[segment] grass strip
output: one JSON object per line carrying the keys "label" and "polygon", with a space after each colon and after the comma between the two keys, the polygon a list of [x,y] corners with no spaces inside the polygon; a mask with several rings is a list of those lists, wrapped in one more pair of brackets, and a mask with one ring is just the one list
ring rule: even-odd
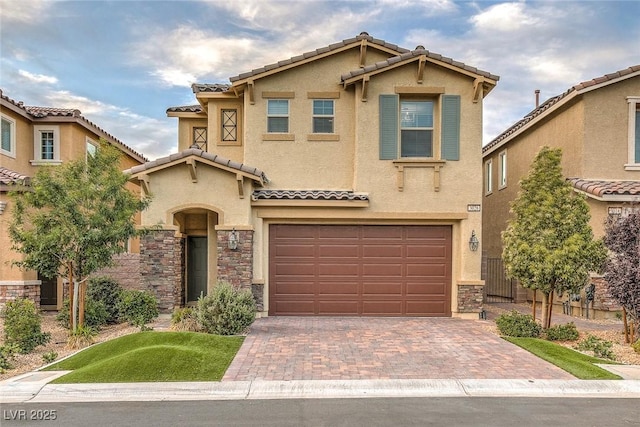
{"label": "grass strip", "polygon": [[72,370],[72,372],[51,382],[60,384],[81,383],[159,382],[186,381],[220,381],[243,342],[244,337],[232,336],[232,337],[190,332],[162,332],[148,331],[128,335],[93,346],[71,357],[49,367],[45,370]]}
{"label": "grass strip", "polygon": [[526,350],[540,358],[549,362],[580,379],[589,380],[618,380],[623,378],[606,370],[594,365],[594,363],[607,364],[618,364],[611,361],[589,356],[566,347],[538,338],[528,338],[504,337],[502,338]]}

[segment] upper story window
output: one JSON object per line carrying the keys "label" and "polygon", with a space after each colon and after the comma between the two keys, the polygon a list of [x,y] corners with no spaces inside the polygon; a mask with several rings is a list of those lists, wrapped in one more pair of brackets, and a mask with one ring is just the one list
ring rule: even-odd
{"label": "upper story window", "polygon": [[11,157],[15,157],[15,150],[16,146],[15,139],[15,121],[5,116],[1,116],[1,141],[0,152]]}
{"label": "upper story window", "polygon": [[60,154],[60,146],[59,127],[57,126],[36,125],[34,128],[34,159],[30,162],[35,165],[42,164],[61,163]]}
{"label": "upper story window", "polygon": [[433,143],[434,119],[433,117],[434,105],[433,101],[406,101],[402,100],[400,103],[400,132],[401,140],[400,147],[401,157],[433,157]]}
{"label": "upper story window", "polygon": [[289,133],[289,100],[285,99],[267,99],[267,133]]}
{"label": "upper story window", "polygon": [[192,147],[196,147],[201,150],[207,151],[207,127],[193,127],[193,136]]}
{"label": "upper story window", "polygon": [[334,133],[334,100],[321,99],[323,100],[313,100],[313,133]]}
{"label": "upper story window", "polygon": [[461,99],[459,95],[449,95],[429,94],[427,99],[418,99],[414,96],[400,98],[400,95],[383,95],[379,97],[380,160],[394,160],[404,158],[423,158],[427,161],[454,160],[459,160],[460,150],[460,115]]}
{"label": "upper story window", "polygon": [[87,137],[86,142],[86,155],[87,159],[90,155],[91,157],[95,156],[98,146],[98,144],[94,141]]}
{"label": "upper story window", "polygon": [[238,141],[238,113],[236,109],[221,109],[221,115],[222,131],[221,140],[224,142],[234,142]]}
{"label": "upper story window", "polygon": [[640,96],[627,96],[628,108],[628,163],[624,168],[628,170],[640,170]]}
{"label": "upper story window", "polygon": [[503,151],[499,153],[499,188],[503,188],[507,186],[507,151]]}
{"label": "upper story window", "polygon": [[490,159],[485,162],[485,194],[491,194],[493,190],[493,172],[492,159]]}

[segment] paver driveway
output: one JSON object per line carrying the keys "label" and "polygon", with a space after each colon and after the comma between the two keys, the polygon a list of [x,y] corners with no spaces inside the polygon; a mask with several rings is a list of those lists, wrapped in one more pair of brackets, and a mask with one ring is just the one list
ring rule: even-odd
{"label": "paver driveway", "polygon": [[448,318],[375,318],[353,317],[268,317],[256,320],[236,357],[224,376],[223,381],[244,380],[334,380],[369,379],[576,379],[568,373],[499,338],[484,327],[489,322]]}

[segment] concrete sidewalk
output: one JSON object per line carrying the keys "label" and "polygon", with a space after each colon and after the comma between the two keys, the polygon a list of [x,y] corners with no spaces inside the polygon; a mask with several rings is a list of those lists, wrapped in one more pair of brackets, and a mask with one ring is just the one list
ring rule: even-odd
{"label": "concrete sidewalk", "polygon": [[640,398],[640,380],[609,381],[508,379],[504,380],[480,379],[407,379],[385,380],[323,380],[191,382],[95,384],[47,384],[67,372],[33,372],[0,383],[0,403],[93,402],[138,401],[225,400],[265,399],[344,398],[390,397],[578,397],[601,398]]}

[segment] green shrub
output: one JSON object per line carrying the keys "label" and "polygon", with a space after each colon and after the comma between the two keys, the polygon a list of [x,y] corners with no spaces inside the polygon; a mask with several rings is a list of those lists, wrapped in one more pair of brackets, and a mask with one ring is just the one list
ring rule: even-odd
{"label": "green shrub", "polygon": [[241,290],[226,282],[219,282],[210,294],[204,297],[200,297],[198,301],[197,316],[199,324],[205,332],[220,335],[232,335],[244,332],[252,323],[255,319],[255,312],[256,310],[254,298],[250,290]]}
{"label": "green shrub", "polygon": [[7,302],[2,314],[5,319],[5,343],[18,345],[20,353],[27,354],[33,351],[37,346],[46,344],[52,336],[48,333],[41,332],[41,317],[33,301],[26,299],[15,299],[17,300]]}
{"label": "green shrub", "polygon": [[131,324],[142,328],[148,323],[159,316],[156,297],[148,291],[130,290],[122,290],[120,296],[120,301],[118,305],[118,309],[120,313],[121,318]]}
{"label": "green shrub", "polygon": [[6,344],[0,347],[0,373],[4,373],[7,370],[12,368],[11,361],[16,353],[20,353],[20,348],[15,344]]}
{"label": "green shrub", "polygon": [[615,360],[615,355],[612,351],[611,348],[613,344],[611,341],[607,341],[592,335],[588,335],[588,337],[578,343],[578,344],[575,348],[581,351],[588,351],[592,352],[595,357],[603,358],[611,360]]}
{"label": "green shrub", "polygon": [[108,315],[106,321],[107,323],[114,324],[119,322],[119,314],[118,305],[122,291],[122,287],[115,281],[107,277],[98,277],[89,280],[87,291],[87,299],[91,299],[95,301],[103,303]]}
{"label": "green shrub", "polygon": [[79,349],[87,346],[93,343],[95,336],[97,332],[94,328],[85,325],[77,328],[76,331],[70,333],[67,343],[67,347],[71,349]]}
{"label": "green shrub", "polygon": [[579,335],[578,331],[574,323],[572,322],[562,325],[557,325],[549,328],[545,331],[547,340],[554,341],[574,341],[578,339]]}
{"label": "green shrub", "polygon": [[531,315],[522,314],[515,310],[514,310],[509,313],[505,313],[496,318],[496,324],[501,334],[506,336],[515,337],[539,337],[541,332],[541,326],[535,321]]}
{"label": "green shrub", "polygon": [[176,308],[172,314],[170,329],[175,331],[196,332],[200,331],[200,326],[198,322],[196,309],[195,311],[192,307]]}
{"label": "green shrub", "polygon": [[632,343],[632,347],[636,353],[640,353],[640,339],[638,339],[633,345]]}
{"label": "green shrub", "polygon": [[58,353],[54,351],[51,351],[44,353],[42,356],[44,363],[48,364],[54,362],[58,356]]}
{"label": "green shrub", "polygon": [[[108,323],[109,314],[105,305],[103,302],[95,300],[91,298],[86,298],[85,303],[85,310],[84,325],[98,330]],[[60,325],[68,329],[69,328],[70,310],[69,306],[70,302],[69,299],[65,299],[61,309],[56,316],[56,319]]]}

